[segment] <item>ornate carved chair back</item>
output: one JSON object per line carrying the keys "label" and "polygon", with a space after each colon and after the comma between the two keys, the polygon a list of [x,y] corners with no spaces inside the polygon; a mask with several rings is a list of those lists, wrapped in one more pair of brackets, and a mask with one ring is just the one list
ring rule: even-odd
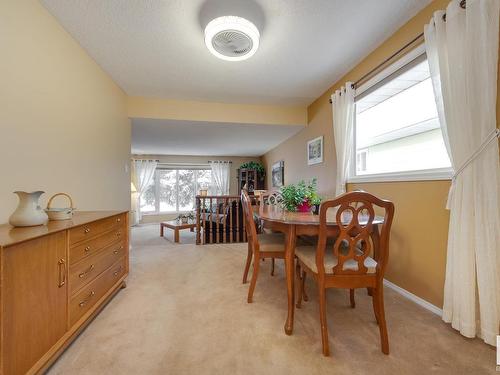
{"label": "ornate carved chair back", "polygon": [[276,206],[280,205],[283,200],[281,192],[279,190],[275,190],[275,191],[268,192],[260,195],[260,201],[261,205],[271,205]]}
{"label": "ornate carved chair back", "polygon": [[[366,192],[358,191],[344,194],[335,199],[323,202],[320,207],[320,234],[318,240],[316,262],[319,274],[325,274],[325,265],[324,260],[326,251],[332,251],[333,255],[337,260],[333,269],[327,271],[336,275],[365,275],[369,273],[375,273],[382,278],[387,262],[389,249],[388,244],[394,212],[394,206],[392,202],[380,199]],[[331,248],[327,250],[327,222],[334,220],[339,223],[339,234]],[[365,263],[366,258],[371,255],[377,263],[375,272],[369,270]],[[378,224],[376,210],[383,210],[383,224]],[[379,245],[377,254],[373,256],[374,241],[378,241]],[[374,230],[377,225],[380,225],[380,236],[374,236]],[[334,217],[330,215],[329,210],[334,213]]]}

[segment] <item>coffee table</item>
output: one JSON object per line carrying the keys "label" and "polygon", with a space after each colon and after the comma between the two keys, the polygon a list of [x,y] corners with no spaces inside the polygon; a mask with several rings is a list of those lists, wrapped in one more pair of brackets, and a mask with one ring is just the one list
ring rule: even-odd
{"label": "coffee table", "polygon": [[187,223],[178,222],[175,220],[170,221],[160,222],[160,236],[163,237],[164,235],[164,227],[174,230],[174,240],[175,244],[180,242],[179,237],[179,231],[185,229],[190,229],[191,232],[193,232],[195,227],[196,227],[196,223]]}

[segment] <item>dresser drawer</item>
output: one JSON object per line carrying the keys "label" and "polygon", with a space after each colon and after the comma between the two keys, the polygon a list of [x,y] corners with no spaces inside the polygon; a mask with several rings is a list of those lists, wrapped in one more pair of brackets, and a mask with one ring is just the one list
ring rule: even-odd
{"label": "dresser drawer", "polygon": [[110,289],[126,272],[125,262],[125,258],[121,258],[118,262],[104,272],[91,282],[85,286],[75,295],[70,299],[70,324],[73,325],[88,311],[95,305],[98,300],[106,294]]}
{"label": "dresser drawer", "polygon": [[124,214],[114,216],[86,224],[73,228],[69,230],[69,242],[70,246],[75,244],[86,239],[92,238],[100,234],[108,231],[112,229],[117,226],[124,227],[125,222],[126,222]]}
{"label": "dresser drawer", "polygon": [[83,259],[87,258],[95,254],[105,247],[122,240],[124,238],[126,238],[127,233],[125,233],[126,230],[123,225],[119,225],[121,226],[117,226],[110,231],[104,233],[99,236],[89,240],[83,242],[70,248],[70,264],[72,265],[78,262]]}
{"label": "dresser drawer", "polygon": [[106,247],[98,252],[84,259],[76,264],[77,265],[70,266],[69,277],[69,283],[70,293],[73,294],[81,288],[96,278],[96,277],[115,263],[125,255],[125,243],[123,240],[119,242]]}

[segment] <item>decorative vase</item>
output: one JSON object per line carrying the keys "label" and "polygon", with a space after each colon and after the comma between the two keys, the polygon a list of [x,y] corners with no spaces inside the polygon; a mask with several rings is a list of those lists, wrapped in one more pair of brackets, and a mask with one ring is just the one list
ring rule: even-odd
{"label": "decorative vase", "polygon": [[37,191],[30,193],[19,191],[13,192],[18,195],[19,201],[18,207],[16,209],[9,219],[9,223],[13,226],[18,227],[34,226],[46,224],[48,220],[48,216],[42,209],[39,204],[39,198],[45,192],[41,191]]}
{"label": "decorative vase", "polygon": [[303,201],[299,206],[298,204],[297,208],[296,208],[298,212],[310,212],[312,208],[312,206],[309,201],[305,200],[307,201]]}

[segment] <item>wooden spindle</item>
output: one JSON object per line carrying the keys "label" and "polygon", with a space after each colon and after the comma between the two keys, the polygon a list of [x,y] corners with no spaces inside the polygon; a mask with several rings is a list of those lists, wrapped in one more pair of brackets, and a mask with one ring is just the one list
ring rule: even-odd
{"label": "wooden spindle", "polygon": [[213,243],[213,214],[213,201],[211,196],[210,201],[210,206],[209,227],[210,225],[209,232],[209,242],[210,244]]}
{"label": "wooden spindle", "polygon": [[201,210],[200,205],[200,199],[198,196],[196,199],[196,243],[198,246],[201,242],[200,229],[201,216],[200,215]]}
{"label": "wooden spindle", "polygon": [[229,242],[232,243],[233,241],[233,207],[234,199],[231,199],[230,203],[229,214]]}
{"label": "wooden spindle", "polygon": [[236,207],[236,241],[238,242],[242,241],[240,239],[239,230],[240,226],[239,221],[239,202],[241,198],[238,198],[238,201]]}
{"label": "wooden spindle", "polygon": [[216,243],[219,243],[220,239],[219,238],[219,220],[220,222],[219,198],[216,198],[216,235]]}
{"label": "wooden spindle", "polygon": [[203,201],[203,238],[203,244],[207,243],[206,242],[206,236],[207,232],[206,221],[207,212],[206,207],[206,199],[204,196]]}
{"label": "wooden spindle", "polygon": [[220,243],[224,243],[225,241],[225,234],[227,230],[226,219],[226,210],[225,206],[226,198],[222,198],[222,205],[220,223],[222,231],[220,239]]}

